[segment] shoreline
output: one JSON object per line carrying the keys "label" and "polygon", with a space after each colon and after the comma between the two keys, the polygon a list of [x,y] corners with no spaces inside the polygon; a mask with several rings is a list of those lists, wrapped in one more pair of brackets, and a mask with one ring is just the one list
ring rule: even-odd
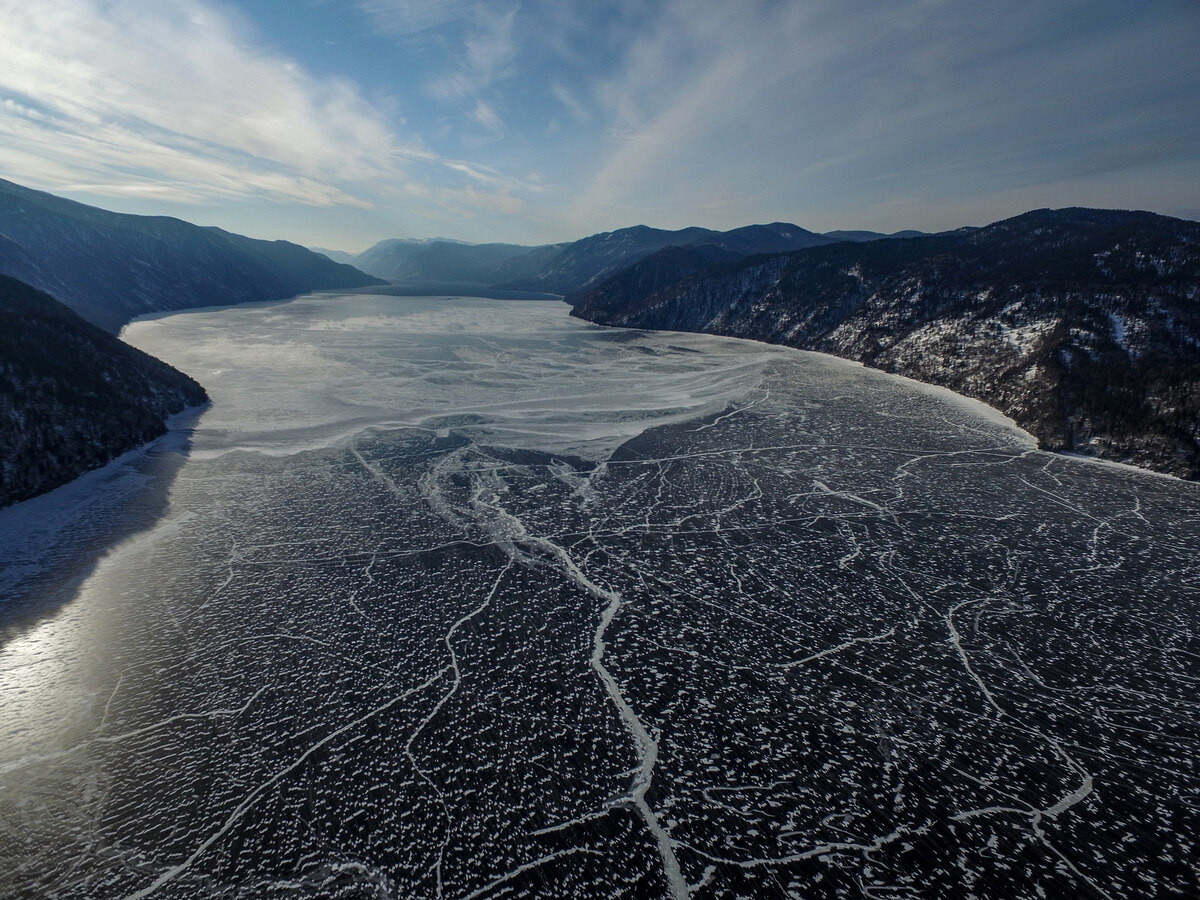
{"label": "shoreline", "polygon": [[[175,473],[188,457],[190,435],[209,404],[188,408],[167,418],[167,432],[58,487],[0,509],[0,534],[6,535],[0,558],[0,633],[13,625],[11,601],[20,594],[20,589],[31,580],[53,571],[62,560],[79,556],[78,544],[88,544],[87,561],[92,567],[129,534],[105,535],[104,526],[112,517],[106,514],[127,503],[136,502],[139,506],[166,509]],[[61,572],[64,590],[91,570]],[[150,497],[144,492],[158,481],[157,496]],[[163,455],[160,461],[150,459],[155,452]],[[66,546],[75,546],[68,552],[58,552]]]}
{"label": "shoreline", "polygon": [[599,328],[618,330],[641,331],[664,334],[700,334],[746,342],[785,351],[817,355],[853,367],[907,383],[910,387],[950,401],[996,425],[1000,425],[1019,435],[1029,443],[1028,451],[1044,454],[1051,459],[1059,458],[1080,462],[1093,463],[1115,468],[1130,474],[1146,475],[1169,480],[1179,485],[1200,485],[1200,481],[1132,463],[1108,459],[1076,450],[1049,450],[1039,447],[1037,439],[1002,410],[980,399],[957,392],[950,388],[871,366],[861,361],[838,356],[821,351],[788,346],[750,338],[699,331],[680,331],[665,329],[643,329],[603,324],[580,319]]}
{"label": "shoreline", "polygon": [[[1002,410],[980,399],[956,392],[950,388],[873,367],[859,361],[819,351],[792,347],[749,338],[703,332],[656,329],[641,329],[607,325],[579,319],[592,327],[621,331],[641,331],[665,334],[700,334],[752,344],[773,350],[817,355],[844,365],[896,379],[910,388],[941,398],[994,425],[1002,427],[1014,434],[1028,451],[1043,453],[1048,457],[1102,465],[1132,474],[1146,475],[1168,479],[1177,484],[1197,484],[1193,480],[1132,463],[1109,459],[1079,451],[1052,451],[1038,447],[1037,439]],[[473,299],[467,295],[393,293],[373,286],[349,291],[337,289],[311,291],[283,299],[190,307],[183,309],[144,313],[124,323],[117,337],[124,342],[126,329],[134,323],[155,321],[174,316],[238,309],[267,308],[283,305],[308,297],[333,294],[374,295],[385,297],[427,297],[432,300]],[[200,407],[190,407],[166,419],[167,432],[154,440],[126,452],[98,468],[86,471],[74,479],[49,491],[0,508],[0,532],[10,528],[5,515],[9,510],[41,500],[85,482],[90,483],[106,476],[102,475],[128,463],[161,442],[168,441],[177,429],[176,421],[190,414],[196,419],[210,403]],[[555,299],[566,304],[569,316],[571,307],[559,298],[502,298],[479,296],[484,300],[512,300],[516,302],[547,302]],[[413,427],[399,422],[392,427]]]}

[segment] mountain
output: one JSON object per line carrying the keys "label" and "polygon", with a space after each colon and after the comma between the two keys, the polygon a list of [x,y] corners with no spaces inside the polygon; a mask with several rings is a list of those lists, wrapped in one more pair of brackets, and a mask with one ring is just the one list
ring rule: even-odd
{"label": "mountain", "polygon": [[85,320],[45,293],[12,278],[0,275],[0,508],[61,485],[166,432],[165,418],[185,408],[207,402],[202,386],[166,364],[130,346]]}
{"label": "mountain", "polygon": [[750,225],[695,240],[688,245],[693,247],[712,246],[742,256],[757,254],[786,252],[831,242],[827,238],[789,223],[776,222],[766,225]]}
{"label": "mountain", "polygon": [[322,255],[335,262],[353,266],[356,259],[357,255],[349,252],[319,247],[309,247],[311,251]]}
{"label": "mountain", "polygon": [[981,228],[907,239],[841,243],[705,267],[675,280],[644,277],[632,268],[570,297],[575,316],[604,324],[724,334],[826,352],[958,391],[1002,410],[1033,435],[1044,449],[1080,452],[1194,479],[1200,478],[1200,223],[1140,212],[1076,209],[1034,211]]}
{"label": "mountain", "polygon": [[823,235],[836,241],[845,241],[864,242],[885,239],[898,239],[927,236],[925,232],[913,230],[904,230],[889,234],[863,230],[837,230],[823,233]]}
{"label": "mountain", "polygon": [[655,296],[697,274],[723,263],[730,264],[743,259],[742,255],[712,244],[688,246],[669,246],[655,252],[595,284],[567,294],[564,299],[586,319],[595,304],[607,309],[622,309],[636,305],[642,298]]}
{"label": "mountain", "polygon": [[587,287],[667,247],[710,247],[740,257],[758,253],[775,253],[832,242],[827,238],[788,223],[774,223],[770,225],[754,225],[723,232],[697,227],[668,231],[640,225],[599,234],[544,252],[535,271],[499,285],[509,289],[542,291],[566,295]]}
{"label": "mountain", "polygon": [[503,265],[536,249],[526,246],[498,243],[476,245],[442,239],[428,241],[392,239],[380,242],[355,258],[355,265],[363,271],[392,282],[416,281],[429,283],[446,282],[492,284],[504,277]]}
{"label": "mountain", "polygon": [[50,293],[87,320],[115,333],[128,320],[140,314],[201,306],[281,299],[314,290],[363,287],[380,281],[290,242],[258,240],[168,217],[149,217],[114,213],[0,180],[0,274],[7,274]]}
{"label": "mountain", "polygon": [[386,239],[353,258],[354,265],[363,271],[396,284],[433,287],[453,285],[456,291],[476,286],[500,295],[506,292],[530,295],[564,295],[582,288],[666,248],[696,248],[695,258],[711,263],[719,259],[736,259],[758,253],[778,253],[834,241],[786,222],[766,225],[753,225],[724,232],[695,227],[670,232],[641,225],[594,235],[573,242],[533,247],[501,243],[471,244],[443,239]]}
{"label": "mountain", "polygon": [[432,241],[413,239],[385,239],[357,255],[354,260],[356,267],[362,266],[362,271],[390,281],[399,280],[397,274],[407,268],[411,260],[429,247]]}

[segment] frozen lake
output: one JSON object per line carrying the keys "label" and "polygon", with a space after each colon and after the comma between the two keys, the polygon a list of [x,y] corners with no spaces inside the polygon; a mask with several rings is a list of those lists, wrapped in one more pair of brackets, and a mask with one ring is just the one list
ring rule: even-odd
{"label": "frozen lake", "polygon": [[317,295],[282,304],[196,311],[130,325],[125,338],[200,380],[214,404],[150,450],[0,516],[0,896],[38,898],[946,897],[1188,897],[1200,894],[1200,485],[1037,452],[1007,421],[975,403],[820,355],[702,336],[608,330],[570,319],[561,303]]}

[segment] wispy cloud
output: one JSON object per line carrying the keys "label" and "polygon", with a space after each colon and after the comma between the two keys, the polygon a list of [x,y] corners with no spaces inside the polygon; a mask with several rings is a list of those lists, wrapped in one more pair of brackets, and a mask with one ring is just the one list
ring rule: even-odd
{"label": "wispy cloud", "polygon": [[553,95],[571,114],[577,123],[586,123],[591,121],[593,117],[591,112],[585,104],[570,90],[561,82],[554,79],[551,84],[551,90]]}
{"label": "wispy cloud", "polygon": [[476,8],[475,18],[476,26],[466,40],[466,70],[484,87],[506,70],[515,53],[515,43],[513,33],[513,25],[519,6],[513,5],[506,10],[481,5]]}
{"label": "wispy cloud", "polygon": [[512,75],[517,46],[513,29],[519,6],[514,5],[504,8],[480,3],[474,7],[469,25],[456,39],[461,41],[461,50],[449,54],[447,58],[458,60],[452,70],[437,75],[428,82],[428,90],[432,96],[444,102],[463,104],[464,114],[461,121],[471,121],[492,138],[503,136],[507,129],[495,105],[500,96],[493,88],[494,83]]}
{"label": "wispy cloud", "polygon": [[197,203],[220,201],[242,214],[278,205],[274,221],[286,221],[295,204],[362,210],[362,242],[413,217],[439,222],[438,232],[485,240],[497,232],[548,241],[629,224],[730,226],[782,217],[813,227],[945,227],[1016,211],[1015,203],[1194,207],[1200,166],[1200,121],[1193,98],[1200,92],[1200,8],[1195,1],[1062,0],[1050,5],[1001,0],[983,6],[934,0],[738,0],[600,0],[594,3],[517,0],[305,0],[286,13],[239,0],[0,0],[0,174],[46,188]]}
{"label": "wispy cloud", "polygon": [[[477,193],[490,188],[468,174],[472,167],[434,153],[418,140],[402,141],[350,80],[313,77],[293,60],[269,50],[237,19],[201,0],[151,5],[133,0],[55,0],[54,4],[1,1],[0,11],[0,164],[8,176],[53,189],[84,191],[95,195],[152,197],[196,203],[220,199],[257,199],[314,206],[370,206],[382,189],[419,177],[431,167],[449,188],[465,178]],[[408,4],[410,21],[416,24],[434,16],[433,5]],[[481,104],[478,117],[485,127],[498,128],[498,120]],[[485,68],[495,63],[482,48],[476,64]]]}
{"label": "wispy cloud", "polygon": [[477,100],[473,109],[470,114],[470,118],[487,131],[498,136],[504,134],[505,128],[499,116],[490,105],[481,100]]}
{"label": "wispy cloud", "polygon": [[134,181],[152,182],[180,197],[211,194],[268,196],[313,204],[364,203],[337,186],[374,177],[404,152],[349,82],[312,79],[286,58],[250,50],[233,22],[201,3],[163,4],[149,12],[144,5],[121,0],[101,4],[85,0],[57,0],[50,12],[45,4],[3,3],[0,37],[0,95],[5,99],[0,126],[6,164],[21,163],[18,174],[58,183],[77,181],[79,171],[90,173],[94,187],[123,191]]}
{"label": "wispy cloud", "polygon": [[[590,89],[609,128],[604,154],[570,208],[579,223],[604,210],[609,222],[639,216],[678,225],[676,209],[690,216],[708,210],[712,224],[734,223],[750,214],[803,217],[904,202],[900,215],[929,214],[946,195],[979,198],[1038,184],[1050,204],[1076,190],[1087,170],[1142,170],[1147,191],[1163,192],[1153,179],[1162,163],[1200,162],[1200,120],[1187,98],[1200,88],[1200,65],[1186,47],[1200,35],[1180,28],[1181,18],[1200,27],[1200,7],[1133,7],[1068,0],[1050,7],[1003,2],[982,9],[928,0],[909,0],[884,7],[861,0],[818,0],[796,3],[677,0],[660,5],[655,21],[624,49],[622,65],[594,81]],[[1073,194],[1077,202],[1104,202],[1104,185],[1098,178],[1092,191]]]}
{"label": "wispy cloud", "polygon": [[379,29],[394,36],[409,38],[426,33],[470,17],[477,0],[357,0],[357,7],[370,17]]}

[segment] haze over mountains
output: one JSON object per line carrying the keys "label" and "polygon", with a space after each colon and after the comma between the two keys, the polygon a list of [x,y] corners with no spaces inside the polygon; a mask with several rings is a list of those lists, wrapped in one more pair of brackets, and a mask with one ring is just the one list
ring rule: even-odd
{"label": "haze over mountains", "polygon": [[[639,225],[589,236],[577,241],[532,247],[509,244],[470,244],[442,239],[426,240],[395,239],[382,241],[350,260],[363,271],[392,282],[439,282],[474,283],[494,290],[545,293],[563,295],[585,287],[666,247],[686,247],[708,261],[731,261],[758,253],[780,253],[834,242],[838,239],[818,234],[791,224],[779,223],[747,226],[724,232],[698,227],[670,231]],[[863,240],[886,237],[869,232],[854,232]]]}

